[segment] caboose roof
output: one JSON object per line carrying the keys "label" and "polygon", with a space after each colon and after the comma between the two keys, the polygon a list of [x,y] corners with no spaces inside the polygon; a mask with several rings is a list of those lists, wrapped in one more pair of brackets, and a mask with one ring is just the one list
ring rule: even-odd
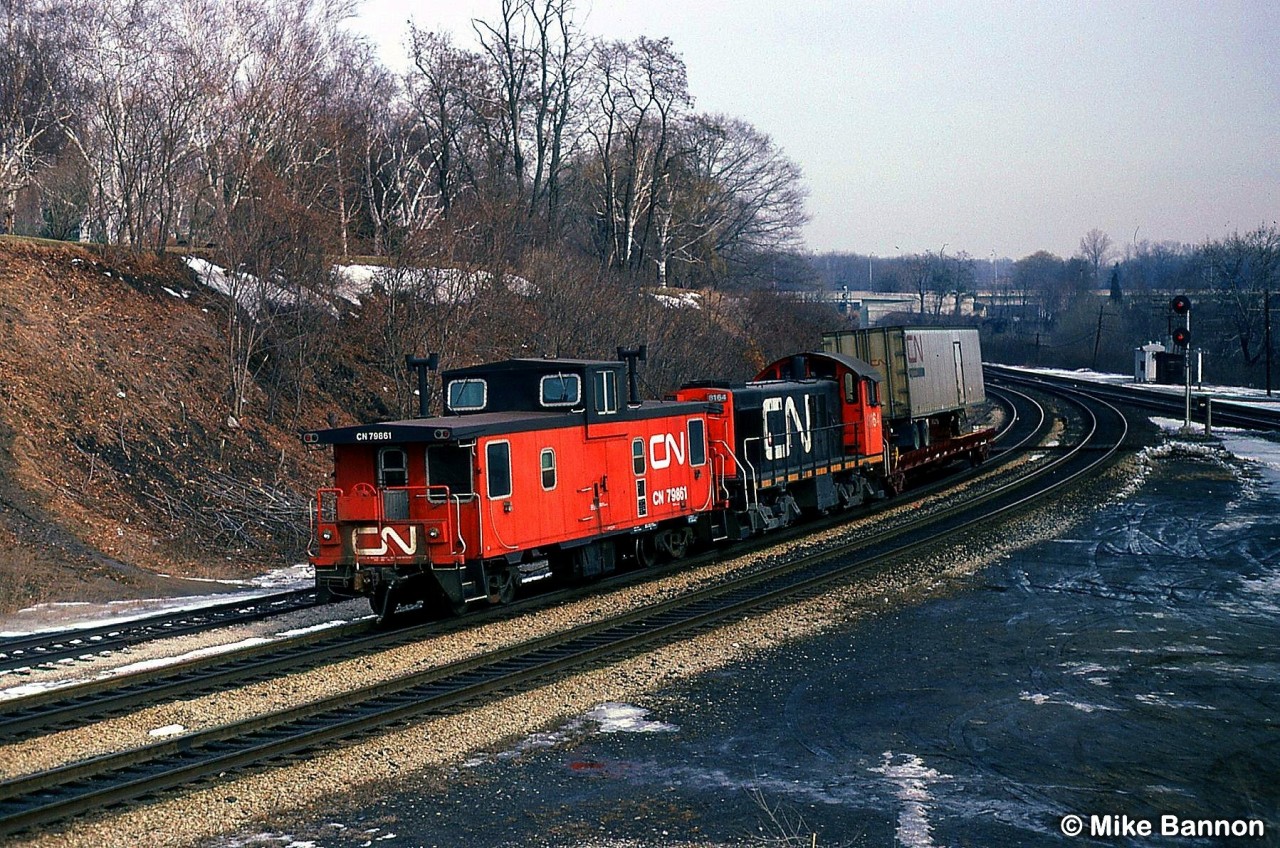
{"label": "caboose roof", "polygon": [[[309,431],[300,434],[306,444],[363,444],[372,446],[427,442],[465,441],[485,436],[568,427],[583,427],[584,421],[582,413],[549,411],[500,411],[472,413],[467,415],[400,420]],[[706,410],[707,404],[699,402],[646,401],[636,406],[624,406],[602,423],[695,414]]]}

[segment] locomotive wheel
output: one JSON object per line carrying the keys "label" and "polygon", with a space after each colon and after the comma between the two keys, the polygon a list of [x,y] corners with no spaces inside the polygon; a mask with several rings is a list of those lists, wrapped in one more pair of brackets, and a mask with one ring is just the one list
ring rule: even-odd
{"label": "locomotive wheel", "polygon": [[510,604],[515,598],[519,584],[519,570],[514,568],[505,568],[488,576],[489,603],[494,604]]}

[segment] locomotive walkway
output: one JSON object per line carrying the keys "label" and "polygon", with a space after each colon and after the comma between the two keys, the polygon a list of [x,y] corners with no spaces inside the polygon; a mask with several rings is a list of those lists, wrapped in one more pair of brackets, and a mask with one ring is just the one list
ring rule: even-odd
{"label": "locomotive walkway", "polygon": [[[456,708],[500,692],[530,688],[571,669],[618,659],[739,617],[827,591],[834,583],[884,567],[886,563],[947,538],[988,528],[997,516],[1013,513],[1112,463],[1129,429],[1117,409],[1063,390],[1060,396],[1077,410],[1083,433],[1072,447],[1062,449],[1039,468],[959,502],[942,512],[830,549],[792,559],[725,585],[709,586],[689,594],[557,634],[287,710],[0,783],[0,833],[13,833],[206,777],[366,733],[376,726]],[[1026,433],[1024,444],[1043,435],[1046,419],[1026,395],[1008,391],[1019,399],[1018,428]],[[1002,453],[1012,457],[1015,448],[1008,445]]]}

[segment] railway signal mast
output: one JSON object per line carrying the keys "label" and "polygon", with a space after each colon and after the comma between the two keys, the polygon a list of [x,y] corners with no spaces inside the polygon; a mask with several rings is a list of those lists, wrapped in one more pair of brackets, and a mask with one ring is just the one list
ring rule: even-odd
{"label": "railway signal mast", "polygon": [[1191,379],[1190,361],[1191,351],[1190,347],[1191,339],[1190,331],[1191,311],[1191,300],[1184,295],[1176,295],[1171,302],[1171,307],[1174,313],[1185,317],[1185,326],[1172,330],[1172,341],[1183,351],[1184,367],[1185,397],[1184,414],[1184,432],[1190,431],[1190,413]]}

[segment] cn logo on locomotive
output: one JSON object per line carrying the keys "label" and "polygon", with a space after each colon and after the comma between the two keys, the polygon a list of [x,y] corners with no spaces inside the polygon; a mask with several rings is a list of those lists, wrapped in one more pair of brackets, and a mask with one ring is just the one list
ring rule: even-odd
{"label": "cn logo on locomotive", "polygon": [[677,465],[685,465],[686,450],[685,435],[682,431],[678,437],[670,433],[653,435],[649,441],[650,463],[653,469],[663,469],[669,467],[674,460]]}
{"label": "cn logo on locomotive", "polygon": [[[412,555],[417,552],[417,526],[409,526],[407,541],[394,527],[385,527],[380,530],[376,527],[359,527],[352,530],[352,545],[355,554],[366,556],[384,556],[390,552],[392,543],[399,549],[399,554]],[[377,540],[374,546],[361,545],[361,539],[372,535]]]}
{"label": "cn logo on locomotive", "polygon": [[[773,397],[764,399],[762,407],[763,425],[765,435],[764,446],[766,459],[771,461],[788,457],[791,453],[793,432],[798,435],[803,447],[803,453],[808,454],[812,449],[812,423],[811,396],[807,394],[804,397],[804,418],[802,422],[795,397]],[[783,413],[783,434],[770,426],[770,414]]]}

